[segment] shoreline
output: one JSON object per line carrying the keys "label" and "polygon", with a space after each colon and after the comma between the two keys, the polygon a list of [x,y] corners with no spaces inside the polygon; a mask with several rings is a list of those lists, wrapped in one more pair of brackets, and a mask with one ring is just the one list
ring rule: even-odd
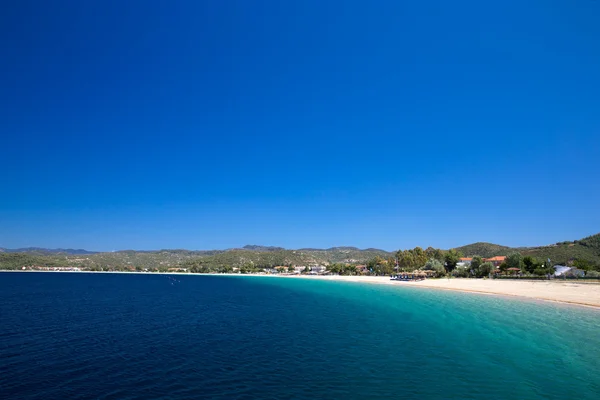
{"label": "shoreline", "polygon": [[484,279],[453,278],[427,279],[423,281],[403,282],[393,281],[388,277],[364,276],[291,276],[287,275],[280,278],[315,279],[386,285],[390,285],[398,287],[404,287],[452,291],[457,292],[497,296],[557,303],[600,310],[600,283],[584,282],[523,280],[519,281]]}
{"label": "shoreline", "polygon": [[392,281],[389,277],[377,276],[349,276],[327,275],[279,275],[257,274],[217,274],[162,272],[142,272],[130,271],[126,272],[110,271],[46,271],[0,270],[0,272],[51,273],[128,274],[153,275],[234,276],[260,277],[333,281],[397,286],[402,287],[447,290],[451,291],[484,295],[493,295],[558,303],[600,310],[600,283],[569,281],[503,280],[458,278],[448,279],[442,278],[411,282]]}

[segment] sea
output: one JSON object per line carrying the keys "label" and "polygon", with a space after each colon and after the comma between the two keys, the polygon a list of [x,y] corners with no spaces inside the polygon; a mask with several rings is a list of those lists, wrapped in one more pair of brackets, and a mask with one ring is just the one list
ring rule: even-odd
{"label": "sea", "polygon": [[451,399],[600,399],[600,310],[544,302],[403,286],[254,276],[206,276],[147,274],[0,272],[0,399]]}

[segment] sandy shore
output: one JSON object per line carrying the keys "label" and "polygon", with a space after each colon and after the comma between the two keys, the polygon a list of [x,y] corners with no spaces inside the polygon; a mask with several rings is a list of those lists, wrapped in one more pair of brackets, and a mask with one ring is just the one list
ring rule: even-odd
{"label": "sandy shore", "polygon": [[585,283],[569,281],[532,281],[473,279],[432,279],[416,282],[401,282],[393,281],[388,277],[360,276],[288,276],[289,278],[308,279],[316,279],[367,283],[391,285],[402,287],[428,288],[497,295],[508,296],[515,296],[547,301],[566,303],[583,306],[594,307],[600,309],[600,283]]}

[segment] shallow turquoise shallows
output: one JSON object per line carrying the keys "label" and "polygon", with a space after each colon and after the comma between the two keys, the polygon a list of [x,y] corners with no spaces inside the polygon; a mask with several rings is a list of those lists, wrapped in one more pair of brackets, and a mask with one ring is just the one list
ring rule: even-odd
{"label": "shallow turquoise shallows", "polygon": [[20,399],[87,398],[116,399],[391,399],[600,399],[600,311],[550,303],[408,287],[251,276],[247,277],[60,273],[0,273],[0,397]]}

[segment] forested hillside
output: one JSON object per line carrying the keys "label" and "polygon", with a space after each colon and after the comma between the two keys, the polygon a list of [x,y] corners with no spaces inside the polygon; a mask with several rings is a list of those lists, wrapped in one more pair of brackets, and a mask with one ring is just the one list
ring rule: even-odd
{"label": "forested hillside", "polygon": [[565,264],[572,260],[584,260],[600,266],[600,234],[596,234],[580,240],[576,240],[572,242],[567,241],[548,246],[528,248],[520,252],[524,255],[530,255],[543,260],[549,259],[553,262],[559,264]]}
{"label": "forested hillside", "polygon": [[515,250],[509,247],[490,243],[482,242],[475,243],[459,247],[455,249],[461,253],[466,257],[471,257],[475,255],[478,255],[482,257],[489,257],[507,255]]}
{"label": "forested hillside", "polygon": [[316,249],[288,250],[274,247],[254,246],[247,246],[240,249],[201,251],[178,250],[138,251],[131,250],[77,255],[65,254],[44,253],[39,251],[18,253],[5,252],[0,254],[0,269],[16,269],[24,266],[61,267],[75,267],[83,269],[99,270],[164,269],[179,267],[184,268],[195,266],[205,266],[211,269],[227,266],[232,268],[247,265],[266,266],[291,265],[312,265],[321,264],[326,265],[339,262],[362,263],[375,256],[388,256],[392,253],[374,249],[362,250],[355,248],[335,248],[323,250]]}
{"label": "forested hillside", "polygon": [[[143,269],[166,270],[170,268],[182,268],[212,270],[218,270],[224,268],[263,267],[298,265],[363,264],[370,260],[380,264],[392,265],[396,262],[412,264],[411,259],[427,259],[436,254],[436,258],[441,259],[443,251],[431,248],[407,251],[392,252],[376,249],[360,249],[353,247],[337,247],[326,249],[307,248],[295,250],[288,250],[278,247],[250,245],[238,249],[197,251],[183,250],[137,251],[133,250],[95,253],[82,250],[72,250],[75,254],[66,251],[30,248],[22,252],[0,251],[0,269],[19,269],[32,266],[49,267],[70,267],[93,270],[139,270]],[[518,252],[525,256],[532,256],[543,261],[549,259],[556,264],[566,264],[578,260],[600,266],[600,233],[572,242],[566,241],[546,246],[525,248],[512,248],[495,244],[480,242],[459,247],[454,250],[465,256],[475,256],[490,257]]]}

